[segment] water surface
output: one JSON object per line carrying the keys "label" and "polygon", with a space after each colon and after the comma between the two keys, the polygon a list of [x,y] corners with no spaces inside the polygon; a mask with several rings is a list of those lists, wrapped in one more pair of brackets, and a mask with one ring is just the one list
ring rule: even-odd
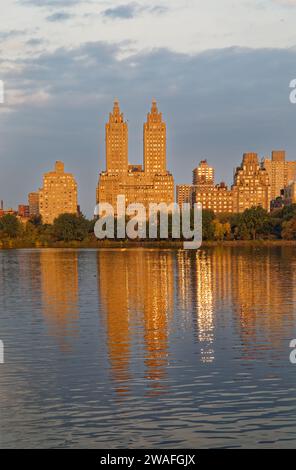
{"label": "water surface", "polygon": [[289,343],[296,335],[296,253],[293,247],[258,248],[254,247],[218,247],[195,252],[155,250],[13,250],[0,252],[0,338],[5,343],[5,364],[0,365],[0,447],[22,448],[83,447],[93,448],[162,447],[174,448],[255,447],[263,448],[296,447],[296,367],[289,363]]}

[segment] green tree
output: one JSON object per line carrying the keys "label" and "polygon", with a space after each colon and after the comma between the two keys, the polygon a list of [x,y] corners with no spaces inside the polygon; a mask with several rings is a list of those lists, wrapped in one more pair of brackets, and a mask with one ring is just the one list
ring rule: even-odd
{"label": "green tree", "polygon": [[66,213],[60,215],[54,220],[52,230],[52,234],[55,239],[59,241],[75,241],[73,240],[81,241],[87,237],[89,231],[89,227],[90,223],[84,216],[80,215],[70,214]]}
{"label": "green tree", "polygon": [[213,222],[215,218],[214,212],[210,210],[203,210],[202,213],[202,230],[203,240],[213,240],[214,238],[214,227]]}
{"label": "green tree", "polygon": [[255,206],[247,209],[243,212],[240,223],[241,222],[239,227],[242,232],[243,228],[244,234],[247,230],[249,232],[252,239],[255,240],[259,234],[263,234],[267,232],[267,228],[269,221],[269,216],[267,211],[260,206],[256,207]]}
{"label": "green tree", "polygon": [[35,215],[33,216],[29,219],[29,223],[35,226],[41,226],[42,224],[42,216],[40,215]]}
{"label": "green tree", "polygon": [[0,229],[3,235],[10,238],[15,238],[21,234],[22,230],[22,225],[15,215],[7,214],[0,218]]}
{"label": "green tree", "polygon": [[285,220],[283,223],[283,228],[281,234],[283,239],[290,240],[296,239],[296,218],[294,218],[286,222]]}

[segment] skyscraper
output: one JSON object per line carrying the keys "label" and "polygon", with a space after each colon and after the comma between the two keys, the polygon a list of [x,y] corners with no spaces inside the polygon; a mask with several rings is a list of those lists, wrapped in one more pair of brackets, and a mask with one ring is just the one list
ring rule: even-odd
{"label": "skyscraper", "polygon": [[147,209],[150,203],[158,203],[163,202],[169,204],[174,202],[174,183],[173,176],[166,170],[166,126],[162,119],[162,114],[158,112],[155,99],[152,104],[151,112],[147,115],[147,121],[144,125],[144,168],[140,165],[129,165],[128,160],[128,127],[120,110],[118,101],[115,101],[113,111],[109,117],[109,121],[106,126],[106,170],[100,173],[97,191],[97,203],[107,203],[111,204],[116,214],[117,195],[125,195],[126,205],[137,202],[144,204]]}
{"label": "skyscraper", "polygon": [[201,188],[199,189],[212,187],[214,186],[215,174],[214,168],[209,166],[207,162],[207,160],[202,160],[199,164],[199,166],[193,170],[193,185],[198,186]]}
{"label": "skyscraper", "polygon": [[39,193],[37,192],[32,192],[28,194],[28,198],[29,212],[30,217],[33,217],[39,215]]}
{"label": "skyscraper", "polygon": [[43,223],[50,224],[60,215],[64,213],[68,213],[77,214],[77,184],[72,173],[64,173],[64,163],[58,160],[55,164],[55,170],[51,172],[44,174],[43,179],[43,187],[39,191],[39,212],[42,217]]}
{"label": "skyscraper", "polygon": [[124,119],[123,114],[120,110],[118,101],[116,99],[114,102],[113,112],[109,114],[109,121],[106,125],[106,161],[107,171],[109,174],[120,175],[126,174],[128,170],[128,126]]}
{"label": "skyscraper", "polygon": [[288,184],[296,179],[296,161],[287,161],[285,151],[273,151],[272,154],[271,160],[267,158],[264,159],[262,165],[266,170],[269,176],[271,187],[271,199],[273,200],[280,196],[281,192]]}
{"label": "skyscraper", "polygon": [[271,190],[268,173],[264,168],[261,168],[258,159],[258,155],[255,153],[245,153],[243,156],[243,160],[241,166],[237,167],[234,177],[234,183],[232,187],[233,197],[233,211],[236,213],[240,213],[253,206],[261,206],[268,211],[270,210]]}
{"label": "skyscraper", "polygon": [[147,175],[166,174],[166,125],[162,119],[162,113],[158,113],[157,103],[153,99],[151,111],[147,115],[147,120],[144,124],[144,170]]}

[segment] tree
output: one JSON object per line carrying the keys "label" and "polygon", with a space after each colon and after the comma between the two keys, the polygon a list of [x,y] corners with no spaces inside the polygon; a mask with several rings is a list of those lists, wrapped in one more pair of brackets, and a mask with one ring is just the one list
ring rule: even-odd
{"label": "tree", "polygon": [[239,226],[239,231],[244,233],[244,236],[248,230],[251,238],[254,240],[256,239],[258,234],[266,233],[269,220],[268,212],[260,206],[256,207],[255,206],[245,210],[242,215]]}
{"label": "tree", "polygon": [[29,219],[29,223],[35,226],[41,226],[42,224],[42,216],[40,215],[34,215]]}
{"label": "tree", "polygon": [[10,238],[15,238],[20,234],[22,230],[22,226],[20,222],[15,215],[7,214],[0,219],[0,229],[4,235]]}
{"label": "tree", "polygon": [[89,222],[84,216],[80,215],[66,213],[62,214],[55,219],[53,223],[52,232],[54,238],[59,241],[75,241],[73,240],[81,241],[87,237],[89,229]]}
{"label": "tree", "polygon": [[202,235],[204,240],[213,240],[214,238],[214,227],[213,222],[215,218],[214,212],[210,210],[203,210],[202,213]]}
{"label": "tree", "polygon": [[224,240],[225,238],[230,239],[231,231],[231,227],[229,223],[229,222],[222,223],[222,222],[217,219],[216,218],[213,222],[214,232],[214,236],[215,240],[219,240],[220,241]]}
{"label": "tree", "polygon": [[296,204],[291,204],[287,206],[285,206],[282,210],[281,217],[284,221],[288,221],[292,219],[292,218],[296,218]]}
{"label": "tree", "polygon": [[283,228],[281,234],[282,238],[287,240],[291,240],[296,239],[296,218],[294,218],[286,222],[285,220],[283,223]]}

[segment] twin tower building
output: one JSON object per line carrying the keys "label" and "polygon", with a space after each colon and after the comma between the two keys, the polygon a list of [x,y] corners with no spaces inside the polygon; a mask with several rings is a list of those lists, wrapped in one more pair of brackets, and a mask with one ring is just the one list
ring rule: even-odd
{"label": "twin tower building", "polygon": [[[118,101],[116,99],[112,112],[109,117],[109,121],[106,125],[106,170],[100,174],[96,195],[97,203],[108,203],[112,205],[116,214],[117,195],[126,195],[126,206],[132,203],[142,203],[148,210],[150,203],[159,203],[163,202],[169,204],[174,202],[174,182],[172,174],[166,170],[166,125],[162,119],[162,114],[158,112],[157,105],[153,100],[151,111],[144,126],[144,165],[130,165],[128,159],[128,126],[120,110]],[[64,213],[79,213],[77,198],[77,184],[73,174],[64,172],[64,162],[56,161],[54,170],[43,175],[43,187],[37,192],[30,193],[28,197],[28,211],[31,216],[41,215],[44,224],[52,224],[56,217]]]}
{"label": "twin tower building", "polygon": [[100,173],[96,197],[98,203],[110,203],[116,211],[117,195],[125,195],[126,199],[126,206],[132,203],[142,203],[148,209],[150,203],[159,203],[163,202],[169,204],[174,202],[174,180],[172,174],[167,170],[166,159],[166,125],[162,118],[162,114],[158,110],[156,101],[153,99],[151,110],[147,116],[147,120],[144,124],[143,136],[144,144],[144,158],[143,165],[137,165],[129,164],[128,155],[128,125],[124,118],[123,113],[121,113],[118,101],[116,99],[114,103],[113,111],[109,116],[109,121],[106,125],[106,171]]}

